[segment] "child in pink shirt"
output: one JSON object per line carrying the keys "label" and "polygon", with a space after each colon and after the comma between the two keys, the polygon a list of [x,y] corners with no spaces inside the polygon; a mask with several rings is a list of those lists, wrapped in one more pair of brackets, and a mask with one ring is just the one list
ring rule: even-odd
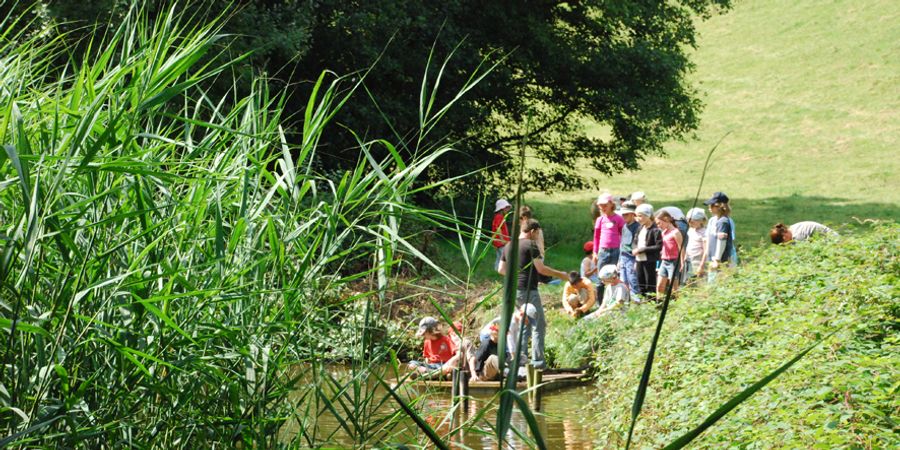
{"label": "child in pink shirt", "polygon": [[[596,202],[602,214],[595,220],[593,247],[593,258],[598,268],[609,264],[616,265],[619,259],[622,234],[625,222],[621,216],[615,213],[615,203],[611,194],[605,193],[600,196]],[[597,293],[596,298],[603,299],[604,286],[601,282],[597,287]]]}
{"label": "child in pink shirt", "polygon": [[667,211],[658,211],[656,218],[656,223],[662,233],[662,244],[660,265],[658,269],[657,284],[657,298],[663,298],[669,281],[673,283],[672,289],[674,293],[678,288],[678,277],[674,276],[680,262],[680,251],[683,240],[681,232],[675,225],[673,217]]}

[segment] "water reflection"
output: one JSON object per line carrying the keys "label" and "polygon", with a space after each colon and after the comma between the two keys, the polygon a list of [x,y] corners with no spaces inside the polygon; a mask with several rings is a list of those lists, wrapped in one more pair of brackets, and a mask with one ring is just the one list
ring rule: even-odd
{"label": "water reflection", "polygon": [[[326,445],[345,447],[371,446],[377,444],[401,443],[427,446],[428,439],[377,380],[393,377],[382,368],[376,368],[376,377],[369,372],[341,366],[324,369],[309,367],[298,368],[301,382],[291,398],[296,415],[282,430],[282,441],[289,442],[299,435],[303,444],[311,446]],[[495,435],[497,401],[494,395],[477,393],[470,397],[467,411],[462,411],[462,405],[452,406],[449,391],[423,388],[412,383],[406,383],[397,390],[397,394],[408,402],[415,402],[414,408],[439,436],[453,443],[453,448],[492,449],[498,448]],[[592,388],[581,386],[544,394],[543,412],[536,414],[536,421],[548,448],[577,450],[592,448],[591,435],[581,409],[590,399]],[[516,410],[511,421],[512,427],[526,439],[510,429],[508,437],[509,448],[530,448],[530,433],[524,416]]]}

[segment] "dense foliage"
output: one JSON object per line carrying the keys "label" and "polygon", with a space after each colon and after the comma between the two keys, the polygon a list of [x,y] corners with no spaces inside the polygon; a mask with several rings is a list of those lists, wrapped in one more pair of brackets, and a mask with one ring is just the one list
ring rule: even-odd
{"label": "dense foliage", "polygon": [[[723,419],[693,444],[702,448],[719,448],[725,444],[746,448],[892,448],[900,444],[895,427],[900,408],[897,380],[900,374],[900,245],[896,240],[900,225],[877,225],[870,233],[762,249],[744,266],[714,287],[687,291],[671,306],[661,339],[647,400],[635,433],[637,444],[653,447],[665,445],[692,428],[732,396],[787,361],[819,337],[838,331],[794,366]],[[635,307],[625,316],[614,316],[593,324],[582,323],[555,337],[557,347],[583,348],[593,343],[599,372],[598,395],[590,407],[603,446],[616,449],[624,444],[633,397],[657,315],[654,307]]]}
{"label": "dense foliage", "polygon": [[407,203],[419,177],[445,148],[411,161],[395,154],[386,162],[371,156],[372,141],[358,142],[356,165],[332,180],[315,171],[317,151],[327,125],[359,84],[322,73],[305,109],[300,145],[288,145],[282,128],[284,95],[272,94],[264,79],[216,97],[203,88],[204,80],[226,75],[236,61],[214,53],[223,39],[219,21],[195,27],[171,10],[150,21],[142,11],[131,10],[110,33],[87,43],[89,59],[76,58],[64,39],[48,38],[19,15],[0,21],[0,333],[0,447],[16,445],[59,448],[206,448],[245,445],[270,448],[282,444],[314,446],[329,440],[317,423],[324,413],[355,424],[346,434],[357,443],[367,442],[375,431],[388,433],[395,420],[370,421],[362,400],[354,399],[354,408],[338,411],[332,405],[355,392],[337,385],[320,364],[337,344],[356,361],[354,382],[367,382],[369,362],[390,343],[376,333],[374,317],[385,315],[376,292],[383,293],[407,244],[399,226],[406,217],[435,218]]}
{"label": "dense foliage", "polygon": [[[420,76],[432,51],[438,60],[453,53],[453,66],[433,66],[429,76],[433,79],[441,70],[442,84],[435,87],[434,96],[446,104],[469,79],[470,73],[459,68],[476,67],[487,54],[500,66],[462,101],[440,125],[428,129],[429,135],[448,138],[459,153],[442,159],[423,175],[423,180],[437,180],[489,168],[456,189],[476,190],[493,185],[509,191],[508,177],[515,149],[527,144],[530,158],[526,184],[531,189],[585,186],[589,182],[578,168],[589,164],[606,174],[637,166],[643,156],[661,152],[666,141],[683,137],[696,128],[701,105],[686,76],[692,68],[688,55],[695,42],[694,22],[729,7],[730,0],[531,2],[478,2],[462,0],[436,2],[319,0],[315,2],[255,0],[233,2],[181,1],[200,24],[210,14],[229,13],[226,31],[236,36],[235,49],[254,51],[245,64],[235,66],[238,73],[266,72],[279,81],[273,86],[298,92],[285,101],[286,117],[294,117],[305,108],[306,93],[324,68],[347,74],[379,64],[364,82],[367,95],[357,96],[336,119],[365,136],[393,136],[404,158],[427,151],[422,118],[429,106],[421,101]],[[79,40],[91,29],[77,30],[78,25],[117,23],[129,3],[116,0],[89,2],[69,0],[42,0],[36,14],[42,22],[64,21],[71,32],[66,39]],[[320,161],[323,170],[347,169],[357,161],[356,139],[349,133],[334,133],[324,137],[322,151],[330,157]],[[144,9],[151,16],[169,2],[150,2]],[[287,139],[297,141],[301,136],[288,128]],[[374,149],[383,156],[387,150]]]}

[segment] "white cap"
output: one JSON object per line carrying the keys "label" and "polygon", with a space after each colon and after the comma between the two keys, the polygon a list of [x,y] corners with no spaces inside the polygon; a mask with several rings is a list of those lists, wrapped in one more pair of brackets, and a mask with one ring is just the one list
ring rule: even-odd
{"label": "white cap", "polygon": [[689,220],[701,221],[706,219],[706,215],[704,210],[700,208],[693,208],[689,210],[687,216]]}
{"label": "white cap", "polygon": [[644,192],[642,191],[637,191],[631,194],[631,199],[632,201],[637,200],[645,200],[646,196]]}
{"label": "white cap", "polygon": [[507,207],[511,207],[511,204],[505,199],[500,199],[496,201],[495,206],[495,212],[497,212]]}
{"label": "white cap", "polygon": [[636,215],[637,214],[646,216],[651,217],[653,216],[653,209],[652,205],[645,203],[644,204],[638,205],[635,210]]}
{"label": "white cap", "polygon": [[618,269],[615,264],[608,264],[601,267],[598,273],[599,280],[611,280],[615,278],[618,278],[619,274]]}

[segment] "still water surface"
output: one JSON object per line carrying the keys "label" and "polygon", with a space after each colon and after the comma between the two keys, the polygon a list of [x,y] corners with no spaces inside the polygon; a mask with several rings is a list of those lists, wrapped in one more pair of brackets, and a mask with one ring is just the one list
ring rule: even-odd
{"label": "still water surface", "polygon": [[[298,404],[296,417],[284,430],[283,439],[288,442],[298,435],[311,446],[348,448],[353,447],[376,447],[389,444],[422,445],[429,448],[427,437],[403,411],[398,402],[389,396],[386,389],[378,386],[377,378],[368,373],[355,373],[345,366],[335,367],[327,368],[328,378],[311,370],[309,376],[302,377],[307,383],[299,386],[293,399]],[[469,403],[469,411],[453,410],[449,391],[422,388],[411,383],[397,390],[407,402],[414,401],[423,419],[433,427],[439,435],[453,442],[453,448],[497,449],[495,434],[492,430],[496,422],[496,399],[490,394],[474,394]],[[581,450],[593,448],[589,425],[581,408],[589,402],[594,388],[590,385],[569,388],[544,394],[543,411],[536,417],[539,429],[549,449]],[[517,408],[512,419],[512,426],[527,436],[531,436],[524,418]],[[510,431],[509,448],[530,448],[529,443]],[[447,435],[462,421],[468,421],[464,431]],[[316,385],[329,387],[316,389]]]}

